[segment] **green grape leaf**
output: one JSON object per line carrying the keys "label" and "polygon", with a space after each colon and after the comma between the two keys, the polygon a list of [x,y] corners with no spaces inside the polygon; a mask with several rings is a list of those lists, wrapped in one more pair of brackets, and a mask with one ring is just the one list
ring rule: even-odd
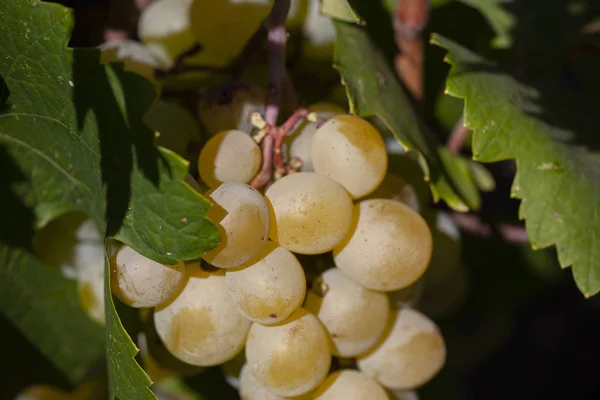
{"label": "green grape leaf", "polygon": [[[210,203],[183,182],[187,169],[185,161],[171,152],[156,147],[154,133],[143,123],[142,116],[156,97],[156,89],[150,82],[133,72],[124,72],[122,64],[100,65],[100,53],[95,50],[71,50],[66,47],[72,25],[71,11],[59,5],[32,0],[0,0],[0,37],[4,38],[0,51],[0,75],[3,81],[0,109],[0,186],[3,194],[3,205],[0,209],[0,246],[2,256],[9,261],[0,264],[1,275],[9,277],[11,284],[21,295],[2,302],[0,310],[67,376],[76,382],[91,365],[94,341],[85,342],[93,329],[81,318],[81,327],[73,329],[70,318],[79,318],[71,312],[78,302],[65,278],[50,273],[34,256],[31,241],[36,228],[69,211],[82,211],[94,220],[102,234],[120,239],[141,253],[159,262],[167,263],[196,258],[217,245],[220,239],[216,227],[205,218]],[[147,388],[148,378],[132,357],[136,349],[121,324],[110,296],[106,296],[106,339],[111,395],[120,398],[155,398]],[[106,293],[110,293],[110,279],[106,279]],[[25,314],[22,304],[30,304]],[[51,327],[43,323],[53,318]],[[26,290],[39,287],[45,290]]]}
{"label": "green grape leaf", "polygon": [[124,399],[138,399],[145,400],[156,399],[156,397],[149,387],[152,383],[151,379],[140,367],[134,358],[138,354],[139,350],[132,341],[124,327],[115,308],[111,293],[110,284],[109,258],[107,253],[105,263],[105,290],[104,294],[106,313],[106,336],[107,340],[106,355],[108,366],[108,371],[109,393],[111,398]]}
{"label": "green grape leaf", "polygon": [[414,150],[419,154],[419,160],[435,200],[443,199],[453,208],[460,211],[479,208],[480,202],[479,193],[470,172],[467,160],[452,155],[438,142],[433,134],[419,120],[408,97],[384,56],[370,39],[364,27],[335,21],[336,37],[335,68],[340,72],[347,91],[351,112],[363,117],[379,117],[392,132],[405,149]]}
{"label": "green grape leaf", "polygon": [[356,13],[347,0],[323,0],[320,9],[321,13],[330,17],[343,21],[351,23],[355,23],[359,24],[362,23],[360,16],[356,14]]}
{"label": "green grape leaf", "polygon": [[512,42],[511,32],[516,23],[514,15],[505,8],[506,1],[502,0],[458,0],[458,1],[476,9],[486,18],[494,31],[496,35],[490,44],[496,48],[507,48],[511,46]]}
{"label": "green grape leaf", "polygon": [[80,307],[75,282],[65,279],[59,270],[43,266],[35,257],[25,250],[11,247],[0,244],[0,310],[31,342],[35,343],[39,350],[72,382],[77,382],[86,374],[89,366],[101,356],[104,339],[101,327],[90,320]]}
{"label": "green grape leaf", "polygon": [[[553,69],[535,70],[529,81],[519,80],[505,71],[498,65],[441,36],[435,35],[432,42],[450,51],[446,59],[452,65],[446,86],[448,94],[465,99],[465,125],[474,131],[473,150],[474,158],[485,163],[508,159],[516,159],[517,173],[513,184],[512,195],[521,199],[520,217],[526,220],[526,229],[533,248],[544,248],[555,244],[561,267],[571,266],[576,283],[584,295],[588,297],[600,292],[600,247],[596,244],[600,238],[600,149],[595,118],[598,90],[583,90],[571,87],[554,74]],[[588,76],[596,75],[593,68]]]}

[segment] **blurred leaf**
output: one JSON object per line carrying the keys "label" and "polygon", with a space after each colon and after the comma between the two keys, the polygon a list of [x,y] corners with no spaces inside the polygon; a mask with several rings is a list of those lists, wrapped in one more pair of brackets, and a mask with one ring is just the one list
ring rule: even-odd
{"label": "blurred leaf", "polygon": [[401,144],[407,149],[417,151],[420,155],[420,163],[429,182],[435,200],[442,198],[453,208],[464,211],[469,208],[478,209],[480,200],[477,189],[469,171],[466,161],[449,154],[426,127],[419,120],[410,101],[384,57],[362,27],[335,21],[337,36],[335,66],[339,71],[346,86],[351,112],[364,117],[378,116],[389,128]]}
{"label": "blurred leaf", "polygon": [[58,270],[42,266],[37,259],[29,253],[20,249],[12,248],[2,245],[0,249],[0,309],[19,329],[67,377],[73,382],[80,380],[86,373],[88,369],[102,354],[103,334],[100,326],[90,320],[80,307],[75,282],[65,279]]}
{"label": "blurred leaf", "polygon": [[515,23],[515,18],[509,11],[504,8],[505,0],[457,0],[476,9],[484,15],[496,33],[496,37],[492,41],[491,46],[498,48],[507,48],[511,46],[513,38],[511,36],[511,31],[514,27]]}
{"label": "blurred leaf", "polygon": [[[170,264],[182,259],[195,259],[216,245],[220,239],[216,227],[204,217],[211,204],[182,181],[188,171],[185,162],[173,153],[155,148],[153,132],[142,122],[142,116],[157,96],[154,86],[139,75],[124,72],[122,65],[99,65],[99,51],[70,50],[65,47],[72,23],[71,12],[62,6],[31,0],[0,0],[0,37],[9,38],[0,49],[0,71],[9,93],[0,118],[0,186],[5,204],[0,209],[0,246],[3,259],[0,270],[13,288],[20,288],[18,302],[11,290],[2,290],[2,296],[11,296],[8,301],[2,301],[2,310],[70,379],[77,380],[89,366],[93,357],[95,332],[86,321],[77,317],[73,286],[37,261],[30,252],[34,229],[69,211],[80,211],[90,216],[102,232],[122,240],[141,253],[157,261]],[[137,350],[122,327],[113,305],[109,285],[110,280],[106,278],[107,348],[111,394],[122,399],[154,398],[147,387],[149,380],[133,359]]]}
{"label": "blurred leaf", "polygon": [[474,158],[485,163],[515,158],[518,169],[511,194],[521,199],[520,217],[525,219],[529,238],[534,248],[543,248],[556,244],[560,264],[564,267],[571,266],[576,283],[585,296],[589,297],[600,291],[600,248],[596,243],[600,237],[599,199],[600,195],[600,153],[596,118],[598,99],[598,91],[591,81],[586,81],[588,91],[570,87],[556,77],[552,69],[538,70],[526,81],[520,81],[506,72],[496,64],[481,57],[443,37],[435,36],[433,42],[451,51],[447,57],[452,66],[446,89],[451,94],[465,99],[465,125],[474,131],[473,146]]}
{"label": "blurred leaf", "polygon": [[342,21],[353,23],[360,23],[362,22],[360,18],[353,9],[350,5],[347,0],[323,0],[321,6],[321,13],[323,14]]}

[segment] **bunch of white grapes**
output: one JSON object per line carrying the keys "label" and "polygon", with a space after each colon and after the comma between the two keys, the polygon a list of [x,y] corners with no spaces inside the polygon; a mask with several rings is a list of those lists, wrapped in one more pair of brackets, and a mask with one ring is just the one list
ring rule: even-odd
{"label": "bunch of white grapes", "polygon": [[[156,333],[166,348],[177,359],[192,366],[207,367],[238,360],[239,375],[236,379],[242,399],[389,399],[402,396],[432,379],[445,364],[446,345],[436,324],[408,303],[432,257],[432,234],[419,209],[414,193],[398,177],[388,174],[388,154],[380,133],[367,121],[331,105],[321,104],[309,107],[319,117],[300,122],[286,139],[287,159],[296,158],[304,163],[300,170],[277,179],[262,193],[249,185],[262,166],[262,153],[249,128],[236,116],[220,113],[214,130],[198,156],[199,181],[187,180],[214,203],[207,217],[218,226],[222,242],[197,261],[162,266],[123,244],[111,258],[111,285],[114,295],[131,307],[150,308]],[[330,253],[334,264],[310,283],[296,255],[309,256]],[[332,357],[355,362],[332,371]]]}

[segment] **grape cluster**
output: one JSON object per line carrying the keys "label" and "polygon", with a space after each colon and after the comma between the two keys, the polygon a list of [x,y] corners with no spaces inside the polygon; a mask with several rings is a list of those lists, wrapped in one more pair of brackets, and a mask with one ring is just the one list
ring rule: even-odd
{"label": "grape cluster", "polygon": [[[285,141],[286,157],[303,161],[300,167],[273,182],[263,193],[249,185],[262,165],[262,154],[255,138],[242,125],[242,119],[223,113],[205,113],[203,120],[216,115],[210,137],[198,156],[199,181],[187,178],[214,203],[207,217],[217,225],[222,242],[197,261],[168,266],[151,261],[124,244],[111,259],[111,282],[114,295],[132,307],[153,308],[152,320],[156,333],[170,354],[186,364],[202,367],[218,365],[243,356],[238,388],[243,399],[388,399],[394,391],[408,391],[419,387],[435,376],[445,363],[445,343],[437,326],[426,316],[408,305],[432,257],[432,234],[423,217],[416,210],[415,196],[393,175],[388,174],[388,154],[380,133],[370,122],[325,103],[310,107],[319,117],[300,121]],[[302,262],[329,254],[332,265],[312,275]],[[332,357],[346,362],[339,367],[332,369]]]}

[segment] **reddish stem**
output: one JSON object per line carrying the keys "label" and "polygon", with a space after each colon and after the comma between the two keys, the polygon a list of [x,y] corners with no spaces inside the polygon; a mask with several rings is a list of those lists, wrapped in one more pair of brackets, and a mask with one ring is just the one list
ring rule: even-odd
{"label": "reddish stem", "polygon": [[483,221],[476,215],[453,212],[451,215],[454,222],[463,230],[473,235],[486,238],[498,238],[503,241],[508,243],[523,244],[529,244],[528,234],[522,225],[515,225],[504,223],[490,224]]}
{"label": "reddish stem", "polygon": [[399,54],[396,58],[396,69],[398,74],[406,87],[417,101],[421,101],[423,94],[424,50],[425,45],[421,34],[429,19],[430,5],[428,0],[398,0],[394,15],[394,21],[395,40],[399,50]]}
{"label": "reddish stem", "polygon": [[[290,7],[290,0],[275,0],[274,4],[268,17],[268,32],[267,36],[268,42],[268,96],[265,113],[265,120],[269,126],[274,127],[277,125],[277,121],[279,114],[283,83],[285,76],[285,50],[286,36],[285,23]],[[264,138],[262,143],[263,163],[261,170],[251,183],[254,188],[261,188],[268,184],[271,179],[273,166],[275,134],[272,132]]]}
{"label": "reddish stem", "polygon": [[288,118],[280,127],[272,130],[275,138],[274,157],[274,165],[278,174],[283,175],[287,171],[287,167],[283,159],[282,147],[285,136],[295,127],[297,123],[308,115],[308,109],[302,108],[295,111],[293,115]]}

